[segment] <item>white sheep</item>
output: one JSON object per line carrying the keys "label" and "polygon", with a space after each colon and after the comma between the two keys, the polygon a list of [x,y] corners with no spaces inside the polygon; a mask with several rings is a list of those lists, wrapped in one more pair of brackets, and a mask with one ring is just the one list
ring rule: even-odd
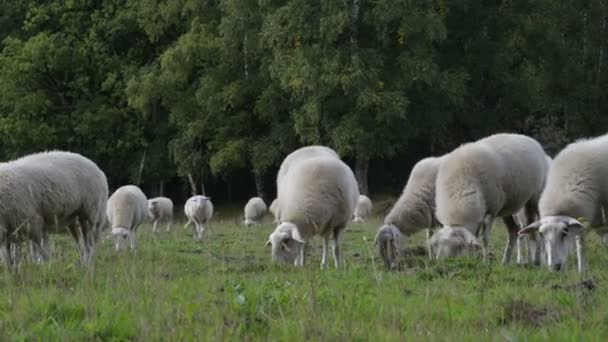
{"label": "white sheep", "polygon": [[428,241],[435,254],[436,258],[449,257],[463,254],[467,252],[476,251],[481,247],[478,240],[468,229],[461,227],[443,227],[436,232]]}
{"label": "white sheep", "polygon": [[354,217],[353,222],[356,223],[361,223],[365,221],[371,214],[373,206],[372,202],[370,198],[364,195],[360,195],[357,202],[354,213]]}
{"label": "white sheep", "polygon": [[307,241],[317,234],[323,238],[323,252],[321,264],[321,269],[326,267],[328,243],[331,239],[335,266],[339,268],[340,260],[339,236],[352,217],[359,194],[357,182],[351,169],[339,159],[332,156],[322,156],[304,159],[294,163],[279,184],[278,197],[281,212],[280,217],[281,222],[270,236],[267,245],[272,245],[272,258],[275,262],[280,261],[301,267],[304,263],[304,251]]}
{"label": "white sheep", "polygon": [[167,223],[166,231],[170,231],[171,224],[173,219],[173,204],[172,200],[166,197],[157,197],[152,199],[148,200],[148,212],[149,216],[153,223],[153,232],[155,232],[157,227],[158,223]]}
{"label": "white sheep", "polygon": [[244,210],[244,214],[245,220],[242,222],[246,225],[249,226],[260,223],[263,217],[267,213],[267,208],[265,203],[262,198],[258,197],[252,197],[246,204]]}
{"label": "white sheep", "polygon": [[272,202],[269,208],[269,212],[273,215],[274,219],[273,218],[273,223],[279,223],[278,216],[278,200],[275,198]]}
{"label": "white sheep", "polygon": [[429,157],[419,161],[413,168],[401,195],[384,220],[384,225],[380,227],[376,236],[376,242],[385,265],[389,268],[393,268],[397,265],[400,248],[401,234],[410,236],[426,228],[429,257],[432,258],[433,253],[429,241],[432,229],[438,225],[435,215],[435,186],[437,174],[442,157]]}
{"label": "white sheep", "polygon": [[108,187],[106,176],[95,163],[79,154],[60,151],[50,151],[30,155],[8,162],[0,163],[0,242],[8,263],[17,264],[19,255],[10,252],[26,242],[35,246],[36,258],[41,261],[49,258],[48,241],[48,234],[60,227],[67,227],[75,241],[83,264],[89,264],[95,252],[95,247],[101,232],[106,224],[105,212]]}
{"label": "white sheep", "polygon": [[[299,161],[314,157],[318,157],[323,156],[337,159],[341,159],[335,151],[330,148],[325,146],[312,145],[299,148],[288,155],[285,158],[282,162],[277,175],[276,185],[277,183],[277,190],[284,176],[294,164],[298,163]],[[281,223],[280,215],[281,209],[277,202],[275,217],[276,221]]]}
{"label": "white sheep", "polygon": [[545,183],[548,165],[543,149],[537,141],[527,136],[516,134],[496,134],[472,143],[464,144],[447,155],[439,167],[436,184],[436,218],[446,227],[454,228],[459,227],[466,229],[481,239],[484,260],[488,258],[488,245],[493,221],[497,217],[502,217],[509,234],[502,261],[508,263],[517,239],[518,226],[512,216],[524,207],[531,213],[537,211],[537,203]]}
{"label": "white sheep", "polygon": [[[519,234],[526,234],[537,232],[543,237],[548,266],[555,270],[565,269],[571,243],[575,242],[578,272],[582,272],[586,269],[583,230],[583,223],[579,222],[580,217],[587,221],[592,228],[598,228],[605,225],[603,214],[608,204],[608,134],[591,139],[580,140],[566,146],[555,158],[550,167],[546,186],[539,203],[540,220],[531,224],[522,230]],[[601,235],[604,242],[608,242],[608,230],[595,230]]]}
{"label": "white sheep", "polygon": [[188,199],[184,207],[184,211],[188,220],[184,227],[185,230],[190,224],[194,224],[194,235],[197,240],[202,240],[204,231],[208,226],[213,214],[213,205],[209,197],[201,195],[195,195]]}
{"label": "white sheep", "polygon": [[125,244],[128,238],[131,250],[135,250],[136,246],[136,241],[135,234],[138,227],[146,220],[148,209],[148,203],[145,195],[140,188],[134,185],[125,185],[117,189],[109,198],[107,204],[107,217],[111,226],[111,234],[114,240],[115,248],[117,251],[126,247]]}

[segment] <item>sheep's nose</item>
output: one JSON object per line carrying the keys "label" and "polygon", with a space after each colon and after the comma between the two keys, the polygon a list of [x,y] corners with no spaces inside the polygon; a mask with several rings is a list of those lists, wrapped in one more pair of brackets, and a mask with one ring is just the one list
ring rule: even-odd
{"label": "sheep's nose", "polygon": [[554,264],[552,267],[553,270],[556,271],[560,271],[562,267],[562,264]]}

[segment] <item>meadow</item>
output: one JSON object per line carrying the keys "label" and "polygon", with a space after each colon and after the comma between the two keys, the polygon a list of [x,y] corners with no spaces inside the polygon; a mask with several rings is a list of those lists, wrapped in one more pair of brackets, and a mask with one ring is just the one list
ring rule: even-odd
{"label": "meadow", "polygon": [[[498,262],[484,263],[473,257],[431,262],[424,256],[408,258],[401,271],[385,272],[373,243],[375,233],[381,221],[379,216],[361,225],[352,225],[342,234],[344,269],[319,270],[320,241],[315,239],[304,269],[271,264],[269,248],[264,245],[273,227],[268,216],[265,224],[249,228],[240,225],[239,211],[219,208],[203,242],[193,241],[190,230],[182,230],[183,224],[175,224],[170,232],[160,231],[152,235],[150,224],[139,228],[137,253],[114,251],[111,240],[104,240],[100,245],[91,270],[78,266],[78,256],[68,236],[54,236],[54,255],[51,261],[42,265],[26,264],[15,274],[0,268],[0,341],[23,340],[113,340],[117,341],[200,340],[352,341],[371,340],[393,341],[414,340],[462,341],[467,340],[503,341],[568,340],[604,341],[608,337],[607,252],[593,233],[587,235],[590,271],[582,275],[577,275],[572,259],[567,272],[558,273],[536,267],[512,265],[503,266]],[[494,228],[492,241],[495,254],[499,255],[504,243],[504,230],[498,223]],[[410,246],[423,246],[424,232],[410,240]],[[596,287],[591,290],[577,284],[584,279],[592,279]]]}

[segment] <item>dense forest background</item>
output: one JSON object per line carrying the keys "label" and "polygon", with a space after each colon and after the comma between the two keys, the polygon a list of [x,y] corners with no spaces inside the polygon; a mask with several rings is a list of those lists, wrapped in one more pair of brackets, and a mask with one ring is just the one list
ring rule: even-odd
{"label": "dense forest background", "polygon": [[500,131],[521,132],[539,139],[551,156],[575,138],[604,134],[608,128],[606,54],[608,1],[563,0],[511,1],[445,0],[427,1],[397,0],[139,0],[50,0],[46,1],[0,0],[0,160],[9,160],[25,154],[48,149],[64,149],[79,152],[95,160],[106,173],[112,188],[128,183],[138,183],[150,197],[163,193],[182,203],[192,191],[208,193],[217,202],[242,200],[258,193],[270,201],[274,195],[274,177],[283,156],[303,144],[324,144],[336,149],[355,170],[363,192],[399,194],[412,165],[422,157],[442,154],[465,142]]}

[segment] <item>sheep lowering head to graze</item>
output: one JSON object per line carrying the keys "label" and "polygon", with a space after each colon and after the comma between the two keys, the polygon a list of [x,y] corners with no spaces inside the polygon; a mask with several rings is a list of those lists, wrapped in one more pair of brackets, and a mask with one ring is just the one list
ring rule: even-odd
{"label": "sheep lowering head to graze", "polygon": [[271,204],[269,208],[269,210],[273,216],[274,217],[273,222],[274,223],[278,223],[280,222],[278,216],[278,200],[276,199],[274,199]]}
{"label": "sheep lowering head to graze", "polygon": [[[547,266],[555,270],[564,270],[570,250],[569,246],[574,242],[576,247],[578,272],[583,272],[585,267],[583,229],[584,225],[579,219],[584,218],[593,229],[605,226],[603,214],[608,204],[608,134],[596,138],[577,141],[565,147],[554,159],[548,173],[547,183],[539,202],[540,220],[529,225],[519,233],[526,234],[538,232],[544,240]],[[608,240],[604,230],[595,230],[603,236],[603,241]]]}
{"label": "sheep lowering head to graze", "polygon": [[473,251],[477,251],[481,249],[481,247],[476,237],[467,229],[460,227],[444,227],[440,229],[430,238],[429,243],[433,248],[436,258],[453,257],[458,256]]}
{"label": "sheep lowering head to graze", "polygon": [[513,134],[496,134],[472,143],[464,144],[450,153],[440,164],[436,184],[436,218],[447,228],[464,228],[481,239],[484,259],[488,259],[490,231],[495,217],[501,217],[505,223],[509,234],[503,257],[503,263],[509,262],[512,251],[516,243],[518,228],[512,216],[525,206],[529,212],[537,212],[537,203],[545,183],[548,165],[545,153],[538,141],[523,135]]}
{"label": "sheep lowering head to graze", "polygon": [[358,199],[357,204],[355,208],[353,223],[361,223],[365,221],[371,214],[373,206],[372,202],[369,197],[364,195],[360,195]]}
{"label": "sheep lowering head to graze", "polygon": [[297,266],[304,266],[304,249],[308,240],[316,235],[323,237],[323,252],[321,267],[325,269],[329,241],[331,240],[335,264],[338,268],[340,261],[339,236],[352,217],[359,193],[357,182],[351,169],[339,159],[332,156],[310,157],[292,164],[282,180],[278,185],[278,198],[280,205],[280,224],[270,236],[267,245],[272,245],[272,259],[277,262],[292,263]]}
{"label": "sheep lowering head to graze", "polygon": [[432,250],[428,242],[430,235],[430,230],[437,225],[434,212],[435,208],[435,185],[438,169],[443,157],[429,157],[418,162],[413,168],[401,195],[388,214],[385,218],[384,225],[379,228],[376,240],[380,254],[383,258],[386,266],[393,269],[398,263],[399,253],[386,249],[395,246],[400,246],[400,239],[401,235],[410,236],[425,228],[427,229],[427,242],[429,255],[432,259]]}
{"label": "sheep lowering head to graze", "polygon": [[172,222],[173,216],[173,203],[171,199],[164,197],[159,197],[148,200],[148,208],[149,216],[153,223],[153,232],[155,232],[157,227],[158,223],[164,222],[167,224],[166,231],[170,231],[170,227]]}
{"label": "sheep lowering head to graze", "polygon": [[111,233],[114,240],[116,250],[120,250],[126,248],[127,241],[129,242],[131,251],[136,249],[136,241],[135,234],[138,227],[146,220],[148,209],[148,201],[141,189],[134,185],[126,185],[117,189],[110,197],[107,202],[107,217],[111,226]]}
{"label": "sheep lowering head to graze", "polygon": [[49,257],[48,242],[48,233],[67,227],[75,241],[83,264],[89,264],[95,252],[95,247],[101,232],[106,224],[105,212],[108,193],[108,183],[105,175],[94,162],[76,153],[57,151],[49,151],[30,155],[8,162],[0,163],[0,241],[6,256],[6,261],[14,265],[18,263],[19,253],[10,252],[25,244],[32,244],[36,260],[43,261]]}
{"label": "sheep lowering head to graze", "polygon": [[203,233],[208,226],[213,214],[213,205],[210,198],[202,195],[195,195],[188,199],[184,207],[184,212],[187,217],[188,221],[185,225],[184,229],[193,224],[195,239],[200,240],[203,238]]}
{"label": "sheep lowering head to graze", "polygon": [[267,208],[262,198],[258,197],[254,197],[249,200],[245,206],[244,210],[244,214],[245,220],[242,222],[246,225],[249,226],[260,223],[263,217],[267,213]]}

